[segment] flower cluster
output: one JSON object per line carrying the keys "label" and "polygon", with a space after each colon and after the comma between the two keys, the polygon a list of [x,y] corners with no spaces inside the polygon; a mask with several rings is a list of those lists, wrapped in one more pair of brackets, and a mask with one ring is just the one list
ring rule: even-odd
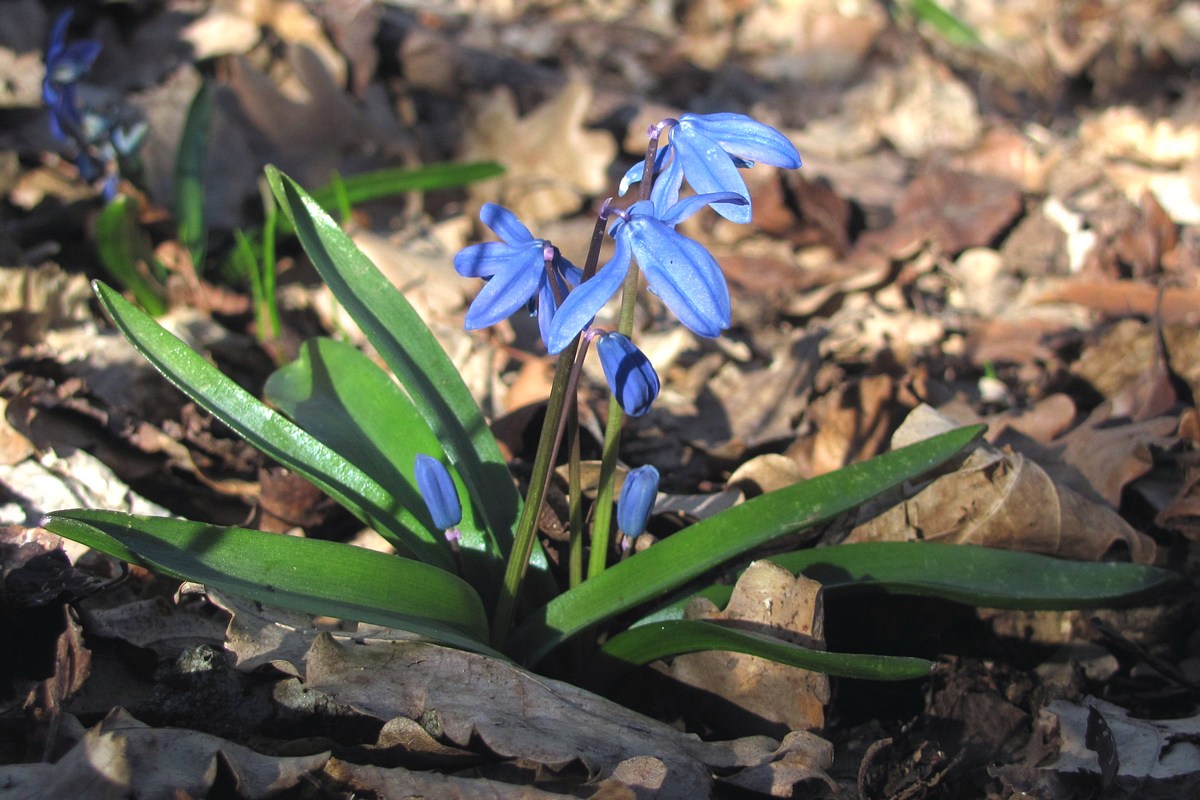
{"label": "flower cluster", "polygon": [[89,39],[67,42],[67,33],[73,13],[69,8],[57,18],[51,33],[45,54],[46,70],[42,85],[42,98],[50,113],[50,130],[54,138],[75,148],[74,161],[82,177],[90,182],[104,178],[103,189],[106,197],[114,196],[116,190],[120,161],[134,157],[148,129],[143,122],[124,128],[112,114],[101,114],[82,108],[78,96],[79,81],[91,68],[101,51],[101,43]]}
{"label": "flower cluster", "polygon": [[[645,275],[647,284],[686,327],[702,337],[718,337],[731,323],[730,298],[726,281],[715,258],[702,245],[676,231],[676,225],[707,206],[731,221],[745,223],[751,219],[751,198],[739,170],[758,162],[785,168],[798,168],[802,162],[794,146],[778,131],[741,114],[721,113],[708,115],[684,114],[653,127],[649,133],[654,141],[667,129],[668,143],[657,151],[653,170],[658,177],[647,198],[619,211],[606,203],[602,216],[613,221],[606,232],[615,241],[612,257],[588,280],[547,241],[536,238],[511,212],[493,204],[484,205],[480,219],[503,240],[469,246],[455,257],[455,267],[461,275],[488,280],[468,311],[465,325],[470,330],[495,324],[525,306],[538,315],[542,338],[550,354],[558,354],[590,326],[594,317],[624,283],[634,261]],[[645,356],[624,335],[600,335],[597,346],[610,386],[627,414],[645,413],[658,391],[658,379]],[[627,171],[620,187],[623,195],[634,182],[646,180],[644,162]],[[680,192],[685,180],[695,193],[681,199]]]}

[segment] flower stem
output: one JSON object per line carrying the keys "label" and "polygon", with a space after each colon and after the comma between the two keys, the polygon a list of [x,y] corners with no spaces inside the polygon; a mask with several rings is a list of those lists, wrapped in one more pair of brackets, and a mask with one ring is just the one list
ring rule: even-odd
{"label": "flower stem", "polygon": [[[518,599],[536,537],[537,522],[544,502],[555,459],[562,441],[568,408],[574,401],[583,359],[588,346],[582,336],[578,336],[559,356],[524,506],[518,521],[497,604],[492,620],[492,643],[498,649],[502,649],[514,622]],[[597,218],[582,279],[587,280],[595,274],[608,217],[607,201]]]}
{"label": "flower stem", "polygon": [[[592,540],[588,568],[588,578],[594,577],[606,569],[614,509],[615,473],[624,414],[615,396],[610,396],[593,522]],[[635,261],[631,265],[623,283],[620,312],[617,331],[626,336],[631,336],[633,325],[640,271]],[[648,200],[652,191],[659,136],[664,128],[664,122],[650,128],[642,179],[639,185],[639,200]]]}

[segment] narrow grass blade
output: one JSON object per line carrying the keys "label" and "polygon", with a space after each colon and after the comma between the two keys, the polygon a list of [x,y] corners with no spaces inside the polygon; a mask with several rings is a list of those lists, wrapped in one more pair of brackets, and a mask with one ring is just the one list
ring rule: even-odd
{"label": "narrow grass blade", "polygon": [[167,309],[164,292],[148,278],[149,267],[154,257],[144,233],[138,223],[136,202],[126,195],[118,195],[98,214],[93,231],[98,254],[103,265],[113,279],[132,293],[140,305],[151,315],[161,316]]}
{"label": "narrow grass blade", "polygon": [[[1120,606],[1161,591],[1179,582],[1181,576],[1166,569],[1127,563],[1079,562],[1030,553],[966,545],[953,545],[930,542],[868,542],[802,550],[769,557],[765,559],[820,582],[828,593],[876,588],[892,594],[935,597],[980,607],[1019,610],[1058,610]],[[713,585],[658,609],[635,623],[633,627],[670,620],[681,620],[691,599],[702,596],[724,609],[732,594],[732,585]]]}
{"label": "narrow grass blade", "polygon": [[191,102],[185,121],[175,163],[175,213],[178,223],[178,239],[191,255],[194,270],[198,276],[204,273],[207,242],[207,231],[204,219],[204,202],[205,196],[203,180],[209,137],[209,130],[213,107],[213,94],[210,83],[204,82]]}
{"label": "narrow grass blade", "polygon": [[144,565],[175,578],[190,580],[276,606],[406,630],[457,647],[486,652],[487,626],[483,606],[474,591],[461,579],[429,565],[344,544],[166,518],[137,516],[111,511],[70,510],[51,513],[43,523],[48,530],[124,560]]}
{"label": "narrow grass blade", "polygon": [[935,0],[909,0],[910,11],[919,20],[929,25],[941,36],[950,42],[961,46],[982,47],[983,43],[975,30]]}
{"label": "narrow grass blade", "polygon": [[[268,178],[280,206],[292,222],[305,251],[338,300],[357,323],[393,371],[443,445],[445,453],[464,479],[476,508],[476,517],[495,537],[488,549],[499,557],[509,553],[520,501],[505,461],[481,413],[454,366],[422,320],[407,301],[308,194],[290,179],[268,166]],[[531,562],[535,572],[547,576],[545,555],[536,549]]]}
{"label": "narrow grass blade", "polygon": [[924,473],[953,457],[982,434],[984,426],[972,426],[954,430],[878,457],[754,499],[688,527],[555,598],[528,618],[513,632],[507,651],[523,662],[532,664],[572,635],[607,618],[666,593],[745,552],[781,536],[832,519],[888,489]]}
{"label": "narrow grass blade", "polygon": [[765,635],[698,620],[661,621],[633,628],[615,636],[602,647],[602,653],[630,667],[645,664],[658,659],[685,653],[714,650],[737,652],[757,656],[781,663],[838,677],[874,680],[906,680],[927,677],[933,669],[934,663],[921,658],[826,652],[807,648]]}
{"label": "narrow grass blade", "polygon": [[[326,213],[344,212],[345,207],[415,191],[426,191],[454,187],[499,176],[505,169],[495,162],[475,162],[462,164],[448,163],[427,165],[414,168],[395,168],[378,170],[347,177],[340,176],[329,184],[312,191],[312,197]],[[280,231],[288,233],[294,232],[290,220],[281,220]]]}
{"label": "narrow grass blade", "polygon": [[126,301],[109,287],[96,280],[94,287],[100,302],[119,329],[167,379],[256,447],[280,463],[303,475],[399,546],[423,561],[448,569],[453,569],[453,561],[448,548],[424,528],[406,528],[397,521],[403,507],[395,497],[350,462],[247,392],[177,338]]}
{"label": "narrow grass blade", "polygon": [[[297,360],[274,372],[265,384],[264,397],[333,451],[350,455],[352,462],[400,501],[403,507],[397,520],[408,527],[422,527],[436,537],[443,534],[433,525],[414,479],[414,462],[418,453],[442,459],[442,445],[410,399],[390,377],[368,357],[350,344],[323,338],[304,343]],[[474,516],[475,509],[467,504],[459,527],[464,560],[463,574],[491,602],[496,598],[502,561],[488,549],[488,537]],[[461,479],[457,480],[460,498],[464,495]]]}

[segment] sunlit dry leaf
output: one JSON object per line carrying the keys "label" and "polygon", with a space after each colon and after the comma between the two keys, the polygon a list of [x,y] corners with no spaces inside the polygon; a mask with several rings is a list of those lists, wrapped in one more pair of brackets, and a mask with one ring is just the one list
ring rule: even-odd
{"label": "sunlit dry leaf", "polygon": [[[719,729],[744,733],[770,731],[783,727],[788,730],[818,730],[824,726],[824,706],[830,701],[829,677],[742,653],[707,651],[676,656],[665,672],[682,683],[728,701],[749,715],[747,719],[737,720],[726,711]],[[808,647],[823,648],[823,604],[820,584],[765,561],[753,562],[738,580],[731,598],[724,611],[702,597],[691,602],[685,618],[724,622],[730,626],[770,635]]]}
{"label": "sunlit dry leaf", "polygon": [[911,158],[921,158],[931,154],[964,150],[976,144],[982,132],[982,124],[974,93],[946,67],[924,56],[914,56],[894,78],[895,106],[877,122],[881,132],[901,154]]}
{"label": "sunlit dry leaf", "polygon": [[806,478],[824,474],[879,454],[885,449],[888,438],[901,418],[903,408],[897,397],[899,388],[892,376],[881,374],[839,384],[831,391],[815,400],[805,412],[805,423],[814,432],[800,438],[787,452],[788,457],[796,462]]}
{"label": "sunlit dry leaf", "polygon": [[226,9],[213,7],[205,14],[191,22],[181,33],[181,38],[192,47],[194,57],[199,60],[226,55],[241,55],[250,51],[259,41],[261,37],[260,25],[256,22]]}
{"label": "sunlit dry leaf", "polygon": [[113,710],[58,762],[0,766],[0,779],[9,795],[27,800],[60,800],[64,798],[88,798],[92,800],[123,800],[130,797],[151,798],[204,797],[208,795],[218,775],[218,761],[232,774],[242,798],[256,800],[296,786],[302,779],[325,766],[329,753],[297,757],[275,757],[262,755],[240,745],[204,733],[174,728],[152,729],[122,709]]}
{"label": "sunlit dry leaf", "polygon": [[787,81],[835,83],[845,81],[859,70],[875,38],[887,26],[886,13],[877,5],[863,0],[803,2],[795,0],[773,0],[748,4],[749,11],[735,30],[735,50],[753,55],[755,73]]}
{"label": "sunlit dry leaf", "polygon": [[[846,541],[899,541],[920,540],[973,544],[1020,550],[1083,560],[1099,560],[1118,544],[1126,546],[1134,562],[1152,563],[1157,549],[1153,539],[1133,529],[1114,509],[1054,481],[1045,469],[1020,453],[1003,451],[981,443],[957,469],[919,488],[915,494],[867,519],[878,508],[865,507]],[[930,435],[931,431],[951,429],[957,425],[926,407],[918,407],[893,438],[893,447]]]}
{"label": "sunlit dry leaf", "polygon": [[505,86],[495,88],[474,115],[465,136],[463,158],[467,160],[497,161],[506,167],[506,174],[497,180],[477,183],[472,186],[472,196],[498,202],[513,211],[527,226],[558,218],[578,210],[585,195],[602,193],[609,188],[608,168],[616,154],[616,144],[611,135],[602,131],[589,131],[584,126],[593,95],[591,88],[583,81],[572,81],[555,97],[524,116],[519,116],[513,92]]}
{"label": "sunlit dry leaf", "polygon": [[43,453],[39,459],[30,458],[12,466],[0,466],[0,487],[7,487],[6,494],[20,501],[11,500],[0,508],[0,522],[35,525],[45,513],[55,510],[84,507],[121,510],[130,513],[169,516],[168,510],[137,495],[113,473],[111,469],[94,456],[81,450],[75,450],[66,456],[59,456],[52,452]]}
{"label": "sunlit dry leaf", "polygon": [[1158,310],[1164,322],[1194,324],[1200,319],[1200,289],[1167,287],[1162,289],[1143,282],[1119,280],[1080,280],[1065,281],[1050,288],[1037,299],[1042,303],[1061,302],[1076,303],[1112,317],[1135,315],[1153,317]]}

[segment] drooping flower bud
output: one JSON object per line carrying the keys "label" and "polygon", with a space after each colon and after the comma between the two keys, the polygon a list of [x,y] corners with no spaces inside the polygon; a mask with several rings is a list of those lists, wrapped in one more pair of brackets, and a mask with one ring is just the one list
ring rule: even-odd
{"label": "drooping flower bud", "polygon": [[659,378],[648,358],[624,335],[615,332],[598,334],[595,344],[607,382],[622,409],[630,416],[639,416],[647,412],[658,394],[660,387]]}
{"label": "drooping flower bud", "polygon": [[660,475],[656,468],[650,465],[645,465],[629,472],[625,479],[617,504],[617,520],[619,531],[630,540],[634,539],[643,532],[653,507],[659,486]]}
{"label": "drooping flower bud", "polygon": [[462,507],[452,478],[447,468],[437,459],[423,453],[416,456],[414,473],[419,492],[427,507],[436,527],[444,531],[456,528],[462,520]]}

